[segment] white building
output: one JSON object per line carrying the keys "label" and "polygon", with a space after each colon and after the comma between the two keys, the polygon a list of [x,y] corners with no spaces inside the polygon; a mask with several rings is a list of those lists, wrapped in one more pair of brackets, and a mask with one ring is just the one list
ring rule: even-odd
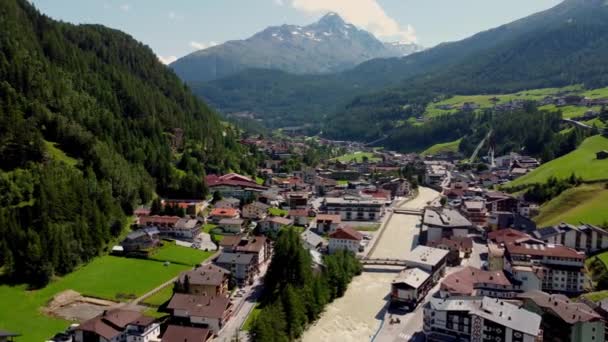
{"label": "white building", "polygon": [[480,342],[485,341],[528,342],[542,341],[541,316],[499,299],[493,299],[486,297],[451,297],[446,299],[432,298],[424,307],[423,330],[428,340],[455,341],[467,341]]}
{"label": "white building", "polygon": [[357,231],[349,227],[343,227],[338,229],[329,235],[329,245],[328,247],[329,253],[333,253],[339,250],[346,250],[350,251],[355,254],[359,252],[361,248],[361,242],[363,238],[363,235]]}
{"label": "white building", "polygon": [[433,285],[431,275],[427,272],[418,268],[410,268],[402,271],[393,281],[391,285],[391,302],[404,304],[410,307],[410,309],[414,308],[421,299],[426,295]]}
{"label": "white building", "polygon": [[373,199],[352,197],[346,197],[342,198],[325,198],[323,205],[328,214],[340,215],[343,221],[375,221],[381,218],[385,213],[385,201]]}
{"label": "white building", "polygon": [[225,232],[231,233],[240,234],[242,231],[244,220],[240,219],[221,219],[218,224],[218,227],[222,229]]}
{"label": "white building", "polygon": [[459,237],[464,238],[468,236],[469,230],[473,227],[472,223],[468,220],[459,212],[457,210],[446,208],[441,209],[437,208],[427,208],[424,212],[422,230],[426,232],[427,236],[427,242],[439,241],[443,238]]}
{"label": "white building", "polygon": [[444,273],[449,252],[446,250],[419,245],[413,250],[407,258],[406,261],[407,266],[413,268],[417,267],[431,274],[432,282],[435,283],[439,280]]}
{"label": "white building", "polygon": [[174,317],[187,321],[192,324],[206,327],[214,334],[218,333],[230,316],[232,303],[230,303],[230,299],[224,296],[213,296],[195,295],[175,293],[166,308],[171,311]]}
{"label": "white building", "polygon": [[140,313],[136,311],[117,309],[105,311],[100,315],[95,317],[83,323],[74,329],[74,342],[96,341],[105,342],[145,342],[158,341],[160,334],[160,325],[153,317],[144,316]]}
{"label": "white building", "polygon": [[274,232],[278,232],[282,227],[286,226],[293,225],[293,220],[288,218],[276,216],[270,216],[259,222],[260,231],[264,233],[269,231]]}
{"label": "white building", "polygon": [[588,253],[592,253],[596,251],[608,248],[608,231],[592,225],[587,224],[583,224],[578,227],[570,224],[562,223],[553,227],[543,228],[533,232],[533,236],[538,239],[550,244],[560,244],[564,246]]}

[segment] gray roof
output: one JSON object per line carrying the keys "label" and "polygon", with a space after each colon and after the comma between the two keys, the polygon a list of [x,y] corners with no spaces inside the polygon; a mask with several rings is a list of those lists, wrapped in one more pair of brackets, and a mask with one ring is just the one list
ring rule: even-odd
{"label": "gray roof", "polygon": [[219,255],[216,261],[217,263],[222,264],[237,264],[246,265],[251,264],[253,259],[254,255],[249,253],[230,253],[224,252]]}
{"label": "gray roof", "polygon": [[467,228],[472,226],[472,223],[456,210],[447,208],[441,209],[427,208],[424,213],[423,224],[430,226],[446,228]]}
{"label": "gray roof", "polygon": [[321,236],[309,230],[305,230],[300,236],[302,240],[309,244],[313,246],[317,246],[324,243],[325,241]]}
{"label": "gray roof", "polygon": [[407,261],[415,262],[421,264],[428,265],[432,267],[436,265],[444,258],[448,255],[449,251],[437,248],[430,247],[419,245],[413,250],[407,258]]}
{"label": "gray roof", "polygon": [[441,311],[468,311],[469,313],[510,328],[536,337],[540,330],[541,318],[538,314],[531,312],[502,300],[485,297],[453,297],[445,299],[432,297],[429,304],[433,309]]}
{"label": "gray roof", "polygon": [[244,221],[245,220],[239,219],[221,219],[218,223],[219,226],[226,225],[242,225]]}
{"label": "gray roof", "polygon": [[393,284],[403,283],[407,285],[417,289],[430,277],[430,274],[423,270],[416,267],[414,268],[407,269],[403,271],[393,280]]}

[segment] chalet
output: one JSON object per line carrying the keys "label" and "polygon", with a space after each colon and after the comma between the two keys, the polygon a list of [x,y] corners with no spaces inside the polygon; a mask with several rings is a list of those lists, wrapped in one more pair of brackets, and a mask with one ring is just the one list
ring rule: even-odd
{"label": "chalet", "polygon": [[458,296],[486,296],[495,298],[512,299],[520,292],[518,285],[508,278],[502,270],[498,271],[485,271],[470,266],[464,268],[445,277],[442,281],[440,287],[440,296],[444,298]]}
{"label": "chalet", "polygon": [[255,256],[249,253],[236,253],[222,252],[215,261],[217,265],[229,271],[230,271],[232,277],[240,284],[248,283],[252,283],[255,275],[258,271],[258,267]]}
{"label": "chalet", "polygon": [[159,232],[158,228],[154,227],[147,227],[145,228],[139,229],[128,234],[125,239],[121,243],[122,248],[126,252],[139,251],[154,248],[160,244]]}
{"label": "chalet", "polygon": [[270,216],[259,222],[260,232],[278,232],[282,227],[286,226],[293,225],[293,220],[288,218],[276,216]]}
{"label": "chalet", "polygon": [[328,248],[329,254],[339,250],[346,250],[351,252],[355,254],[361,251],[362,247],[361,242],[363,238],[362,234],[354,229],[349,227],[341,227],[334,232],[329,235],[329,243]]}
{"label": "chalet", "polygon": [[254,202],[249,204],[244,205],[242,209],[242,217],[247,219],[254,220],[259,220],[264,219],[267,215],[268,210],[270,207],[269,205],[259,202]]}
{"label": "chalet", "polygon": [[179,281],[182,285],[186,282],[186,278],[188,278],[189,289],[184,289],[190,294],[198,295],[205,294],[209,296],[228,296],[228,285],[230,276],[230,272],[220,267],[210,264],[206,264],[190,271],[182,272],[179,277]]}
{"label": "chalet", "polygon": [[225,232],[229,233],[240,234],[243,230],[243,228],[244,220],[240,219],[231,219],[225,218],[227,219],[221,219],[218,223],[218,227],[222,229]]}
{"label": "chalet", "polygon": [[174,325],[169,325],[161,338],[161,342],[207,342],[212,338],[212,334],[210,330],[206,328],[191,327]]}
{"label": "chalet", "polygon": [[215,203],[214,206],[216,208],[225,208],[223,209],[229,208],[238,209],[240,205],[240,200],[236,198],[232,197],[228,197],[221,200]]}
{"label": "chalet", "polygon": [[422,229],[426,234],[426,241],[430,242],[439,240],[443,238],[459,237],[463,238],[467,236],[473,227],[472,223],[464,217],[457,211],[453,209],[443,208],[429,208],[431,207],[425,209],[423,217]]}
{"label": "chalet", "polygon": [[211,222],[218,223],[223,219],[238,219],[240,216],[240,212],[238,209],[230,208],[214,208],[209,215],[209,219]]}
{"label": "chalet", "polygon": [[208,175],[205,180],[211,194],[217,192],[223,197],[234,197],[240,199],[251,199],[267,188],[258,184],[250,178],[233,173],[221,176],[215,175]]}
{"label": "chalet", "polygon": [[410,268],[402,271],[399,274],[392,282],[391,287],[391,304],[405,305],[408,306],[411,311],[426,295],[433,287],[432,277],[429,273],[419,268]]}
{"label": "chalet", "polygon": [[232,314],[232,305],[229,298],[222,296],[194,295],[188,294],[175,293],[168,304],[167,309],[171,312],[174,319],[193,326],[198,326],[209,329],[215,335],[220,331]]}
{"label": "chalet", "polygon": [[269,260],[271,256],[272,252],[271,244],[269,239],[264,236],[254,236],[249,238],[243,237],[239,237],[239,239],[233,239],[230,246],[224,246],[224,251],[231,253],[237,253],[252,254],[256,265],[259,265]]}
{"label": "chalet", "polygon": [[338,229],[341,225],[342,219],[340,215],[318,214],[315,219],[313,225],[318,233],[332,233]]}
{"label": "chalet", "polygon": [[300,226],[304,226],[308,225],[309,221],[309,216],[310,212],[308,210],[304,209],[291,209],[288,214],[288,218],[289,218],[294,221],[294,224]]}
{"label": "chalet", "polygon": [[177,221],[175,225],[171,227],[159,227],[160,235],[180,239],[184,239],[191,240],[195,238],[200,234],[201,230],[201,225],[198,220],[186,218],[182,218]]}
{"label": "chalet", "polygon": [[158,340],[160,333],[160,325],[153,317],[143,316],[140,312],[121,309],[106,310],[101,314],[81,324],[74,329],[74,342],[81,342],[112,341],[139,342],[150,342]]}
{"label": "chalet", "polygon": [[303,247],[310,250],[317,250],[321,248],[322,248],[325,243],[325,240],[319,235],[315,233],[310,230],[304,230],[306,231],[302,232],[300,236],[303,244]]}

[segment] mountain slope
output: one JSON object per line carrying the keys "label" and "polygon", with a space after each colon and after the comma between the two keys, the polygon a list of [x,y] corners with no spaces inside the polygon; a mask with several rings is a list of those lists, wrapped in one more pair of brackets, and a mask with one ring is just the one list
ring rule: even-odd
{"label": "mountain slope", "polygon": [[[173,72],[159,62],[151,50],[124,33],[96,25],[72,25],[55,21],[41,14],[25,0],[0,1],[0,266],[3,270],[2,279],[42,286],[55,274],[64,274],[97,255],[122,231],[125,218],[137,204],[149,201],[154,193],[191,198],[204,197],[206,190],[201,180],[206,171],[218,172],[249,167],[230,127],[225,127],[213,112],[195,98]],[[173,151],[182,152],[179,160]]]}
{"label": "mountain slope", "polygon": [[419,50],[416,44],[382,43],[371,34],[343,21],[341,17],[335,13],[329,13],[317,22],[307,26],[285,25],[268,28],[245,40],[230,41],[223,44],[198,51],[177,60],[170,65],[182,79],[189,82],[200,82],[222,78],[250,68],[258,68],[280,70],[297,74],[315,74],[342,71],[372,58],[403,56]]}
{"label": "mountain slope", "polygon": [[[300,122],[306,122],[309,114],[315,123],[320,112],[334,114],[323,130],[330,137],[372,141],[383,133],[371,128],[378,124],[395,127],[397,122],[419,115],[425,104],[438,96],[456,94],[473,94],[510,92],[523,89],[558,86],[580,83],[590,87],[608,84],[607,67],[602,61],[608,57],[608,8],[603,0],[568,0],[553,8],[493,29],[479,33],[461,41],[442,44],[436,47],[401,58],[376,59],[365,62],[350,70],[336,74],[319,76],[315,79],[292,75],[275,79],[262,72],[235,75],[231,78],[239,82],[217,81],[193,84],[194,91],[225,112],[245,110],[255,105],[262,118],[266,115],[287,117],[296,115]],[[257,104],[256,99],[265,97],[264,90],[258,90],[258,82],[271,84],[283,94],[290,94],[293,99],[305,90],[311,100],[290,102],[281,107],[274,106],[283,98],[271,97]]]}

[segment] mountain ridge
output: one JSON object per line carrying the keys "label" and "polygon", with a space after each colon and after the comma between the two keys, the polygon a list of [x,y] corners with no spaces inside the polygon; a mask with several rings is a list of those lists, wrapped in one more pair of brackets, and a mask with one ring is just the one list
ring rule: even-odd
{"label": "mountain ridge", "polygon": [[338,14],[330,12],[314,23],[305,26],[291,25],[271,26],[243,40],[235,40],[194,52],[177,60],[170,65],[182,79],[188,82],[200,82],[223,78],[250,68],[274,69],[296,74],[321,74],[341,71],[351,68],[360,63],[375,58],[384,58],[402,56],[422,49],[417,44],[405,44],[383,43],[370,33],[344,21]]}

